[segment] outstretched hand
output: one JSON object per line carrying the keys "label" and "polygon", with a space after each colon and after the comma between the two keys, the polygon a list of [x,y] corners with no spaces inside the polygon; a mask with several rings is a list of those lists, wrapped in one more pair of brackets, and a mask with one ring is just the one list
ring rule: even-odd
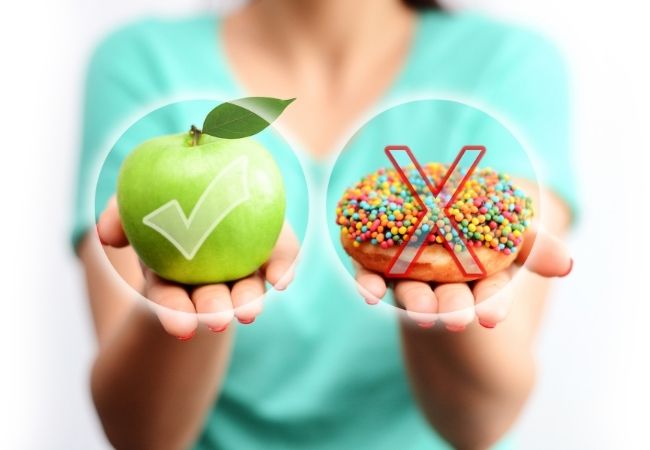
{"label": "outstretched hand", "polygon": [[[512,305],[513,298],[506,285],[512,278],[518,267],[525,266],[527,270],[544,277],[563,277],[571,272],[573,261],[563,242],[548,232],[528,230],[524,235],[524,243],[514,265],[507,269],[475,282],[469,283],[455,283],[433,284],[419,281],[405,280],[396,281],[393,287],[396,301],[405,309],[408,317],[424,328],[431,327],[439,320],[451,331],[461,331],[477,317],[480,324],[487,328],[492,328],[505,319]],[[381,275],[357,266],[356,280],[360,292],[368,304],[376,304],[384,297],[388,288],[387,282]]]}
{"label": "outstretched hand", "polygon": [[[299,243],[290,227],[285,223],[269,260],[256,272],[245,278],[229,283],[208,284],[189,288],[163,279],[141,263],[145,283],[142,295],[153,302],[154,311],[167,333],[185,341],[193,337],[200,323],[206,324],[209,329],[215,332],[224,332],[235,316],[241,324],[250,324],[262,311],[266,280],[277,290],[285,290],[293,278],[293,267],[299,248]],[[101,243],[106,246],[117,247],[125,247],[129,244],[122,226],[116,201],[113,196],[98,222],[97,230]]]}

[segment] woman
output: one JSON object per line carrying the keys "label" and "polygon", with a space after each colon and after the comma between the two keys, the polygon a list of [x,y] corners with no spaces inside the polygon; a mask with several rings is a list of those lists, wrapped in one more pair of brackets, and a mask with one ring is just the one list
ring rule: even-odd
{"label": "woman", "polygon": [[[553,48],[535,35],[472,15],[442,13],[433,2],[388,0],[255,0],[226,18],[202,17],[170,21],[146,20],[116,32],[98,47],[89,69],[75,244],[85,269],[99,347],[92,373],[92,397],[109,440],[118,448],[264,448],[403,449],[438,448],[485,449],[499,443],[517,417],[533,385],[534,366],[532,346],[551,277],[567,275],[573,263],[559,239],[567,229],[571,217],[566,202],[572,202],[567,160],[566,86],[561,63]],[[111,262],[124,279],[159,306],[154,313],[136,302],[105,267],[103,252],[94,244],[90,211],[84,210],[93,191],[88,167],[116,133],[144,109],[196,92],[226,92],[232,99],[247,94],[297,99],[281,118],[280,125],[296,137],[313,161],[313,179],[322,185],[327,181],[317,173],[347,130],[391,91],[443,90],[455,92],[490,105],[525,132],[548,171],[543,224],[546,232],[537,235],[537,250],[514,286],[513,301],[481,304],[510,279],[504,272],[472,287],[461,283],[433,286],[408,280],[394,284],[394,297],[409,313],[403,317],[387,316],[357,300],[353,289],[326,258],[328,243],[307,235],[294,276],[293,266],[298,244],[287,226],[274,253],[261,272],[232,285],[201,286],[191,291],[161,280],[141,266],[123,234],[114,201],[102,215],[96,228]],[[360,291],[369,304],[386,295],[387,283],[378,275],[361,270],[357,275]],[[264,279],[285,292],[262,310]],[[429,313],[445,313],[434,326]],[[229,325],[235,319],[244,326]]]}

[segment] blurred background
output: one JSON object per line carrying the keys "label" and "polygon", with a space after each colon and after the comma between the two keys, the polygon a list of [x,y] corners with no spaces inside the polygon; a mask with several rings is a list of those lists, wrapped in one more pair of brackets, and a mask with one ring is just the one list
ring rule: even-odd
{"label": "blurred background", "polygon": [[[647,347],[650,342],[650,297],[645,282],[650,265],[645,258],[650,246],[650,191],[647,171],[650,88],[650,30],[646,22],[650,9],[642,2],[627,0],[612,2],[557,0],[460,0],[443,2],[451,9],[470,8],[536,28],[551,36],[565,53],[572,73],[574,105],[574,154],[584,210],[570,240],[576,265],[570,278],[557,282],[539,340],[539,378],[536,391],[516,427],[522,449],[647,449],[647,409],[650,404],[650,358]],[[73,183],[79,141],[81,90],[87,57],[98,40],[112,28],[146,14],[173,15],[208,9],[226,11],[242,2],[227,0],[138,0],[103,2],[96,0],[60,0],[56,2],[34,1],[4,3],[0,15],[1,58],[0,109],[3,141],[0,186],[2,212],[0,258],[3,309],[0,318],[0,425],[0,449],[108,449],[93,409],[88,390],[88,375],[95,344],[79,266],[68,245]]]}

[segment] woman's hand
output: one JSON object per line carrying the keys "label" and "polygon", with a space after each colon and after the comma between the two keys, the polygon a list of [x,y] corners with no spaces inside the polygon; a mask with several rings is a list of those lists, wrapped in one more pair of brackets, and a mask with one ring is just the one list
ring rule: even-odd
{"label": "woman's hand", "polygon": [[[235,316],[241,324],[251,324],[262,311],[262,303],[266,280],[277,290],[284,290],[292,280],[294,263],[299,249],[299,244],[290,227],[285,223],[275,247],[267,263],[255,273],[233,283],[222,283],[197,286],[188,291],[184,286],[162,279],[148,268],[141,264],[144,280],[144,288],[142,295],[152,301],[154,311],[166,332],[182,340],[187,340],[193,337],[200,322],[206,324],[209,329],[215,332],[223,332]],[[124,247],[129,245],[120,220],[116,199],[113,197],[98,221],[97,230],[102,245],[114,247]]]}
{"label": "woman's hand", "polygon": [[[561,240],[543,231],[529,231],[524,234],[524,243],[514,265],[505,270],[473,283],[450,283],[433,285],[425,282],[408,280],[396,281],[394,285],[395,298],[406,311],[408,316],[419,325],[423,327],[432,327],[439,318],[449,331],[461,331],[477,317],[480,324],[487,328],[492,328],[505,319],[511,307],[513,299],[507,285],[520,266],[524,265],[528,270],[544,277],[562,277],[568,275],[572,269],[573,261]],[[386,280],[378,274],[357,266],[356,279],[360,293],[369,304],[377,304],[388,290]]]}

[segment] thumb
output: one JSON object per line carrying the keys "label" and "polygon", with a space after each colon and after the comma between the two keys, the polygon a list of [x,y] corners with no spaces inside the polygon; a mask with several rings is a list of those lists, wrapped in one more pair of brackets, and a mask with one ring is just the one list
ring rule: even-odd
{"label": "thumb", "polygon": [[125,247],[129,244],[123,229],[115,196],[110,199],[105,211],[101,214],[97,224],[97,231],[101,244],[116,247]]}
{"label": "thumb", "polygon": [[532,272],[545,277],[563,277],[568,275],[571,271],[573,267],[573,260],[565,244],[558,238],[542,229],[528,231],[524,237],[524,242],[516,261],[523,265]]}

